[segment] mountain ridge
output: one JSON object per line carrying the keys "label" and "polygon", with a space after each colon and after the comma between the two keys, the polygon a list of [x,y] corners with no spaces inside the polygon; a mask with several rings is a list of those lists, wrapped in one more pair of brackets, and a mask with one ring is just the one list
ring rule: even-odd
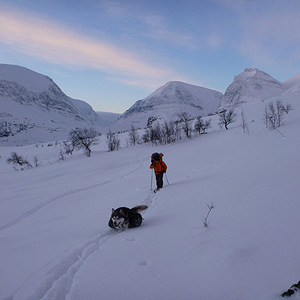
{"label": "mountain ridge", "polygon": [[299,90],[300,82],[300,73],[282,83],[266,73],[255,68],[247,68],[241,73],[235,76],[232,83],[228,87],[223,96],[221,92],[179,81],[170,81],[157,89],[145,98],[137,101],[121,115],[97,112],[85,101],[68,97],[51,78],[21,66],[0,64],[0,99],[1,103],[0,120],[0,145],[19,145],[63,139],[67,138],[69,130],[78,127],[95,127],[101,131],[106,131],[109,127],[113,132],[128,130],[133,126],[137,128],[144,128],[154,122],[177,121],[182,112],[188,113],[192,117],[205,116],[217,113],[220,109],[239,106],[245,103],[251,103],[260,102],[266,99],[279,96],[285,93],[293,94]]}
{"label": "mountain ridge", "polygon": [[191,115],[192,117],[203,116],[210,114],[216,113],[221,101],[222,93],[214,90],[178,81],[170,81],[156,90],[148,96],[146,98],[136,101],[135,104],[120,116],[113,126],[114,129],[130,129],[130,126],[133,124],[137,127],[143,128],[147,126],[147,122],[150,118],[162,121],[178,120],[178,115],[185,112]]}
{"label": "mountain ridge", "polygon": [[[62,139],[66,139],[70,129],[78,127],[88,127],[96,124],[79,110],[73,103],[71,98],[66,95],[50,77],[43,75],[20,66],[0,64],[0,97],[1,105],[0,122],[1,126],[0,135],[0,144],[3,145],[21,145],[30,143],[43,142],[50,140]],[[95,113],[95,119],[100,117]]]}
{"label": "mountain ridge", "polygon": [[255,68],[246,68],[243,72],[236,76],[235,76],[233,81],[226,90],[222,99],[222,107],[234,107],[239,105],[243,103],[252,103],[276,96],[280,95],[287,90],[286,86],[268,74]]}

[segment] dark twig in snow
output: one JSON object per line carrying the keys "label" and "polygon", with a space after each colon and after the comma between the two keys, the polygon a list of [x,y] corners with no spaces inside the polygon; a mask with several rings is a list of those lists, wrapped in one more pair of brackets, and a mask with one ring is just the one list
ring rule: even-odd
{"label": "dark twig in snow", "polygon": [[203,217],[203,225],[204,227],[208,227],[210,222],[209,220],[208,222],[208,218],[212,209],[216,207],[215,206],[213,202],[209,205],[208,203],[207,205],[208,209],[208,213],[207,213],[206,217]]}

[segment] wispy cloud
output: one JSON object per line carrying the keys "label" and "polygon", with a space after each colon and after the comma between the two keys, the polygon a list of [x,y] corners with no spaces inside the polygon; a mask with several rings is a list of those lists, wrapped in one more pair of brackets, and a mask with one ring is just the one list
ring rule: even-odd
{"label": "wispy cloud", "polygon": [[140,16],[140,21],[147,26],[147,30],[145,33],[147,36],[157,40],[164,41],[170,43],[174,45],[182,46],[191,48],[195,48],[194,38],[191,34],[178,32],[171,29],[169,27],[166,23],[166,19],[161,16],[157,15],[146,15],[144,16]]}
{"label": "wispy cloud", "polygon": [[251,60],[256,64],[267,66],[281,63],[283,59],[299,61],[300,47],[300,1],[294,1],[268,0],[265,1],[249,0],[236,1],[232,0],[214,0],[219,3],[226,6],[236,13],[236,27],[240,33],[238,37],[233,38],[233,45],[238,52]]}
{"label": "wispy cloud", "polygon": [[145,59],[133,52],[128,50],[119,48],[114,45],[98,39],[89,37],[71,30],[62,25],[55,25],[55,22],[51,20],[43,20],[35,15],[12,11],[0,11],[0,42],[10,46],[15,50],[52,63],[81,67],[98,69],[109,74],[112,79],[116,75],[116,81],[126,82],[129,84],[142,84],[147,87],[152,88],[158,84],[172,79],[179,76],[172,69],[157,66],[152,62]]}
{"label": "wispy cloud", "polygon": [[[166,44],[175,45],[182,47],[195,48],[195,41],[193,36],[186,32],[182,32],[175,30],[171,24],[168,23],[169,19],[161,13],[145,11],[142,5],[137,4],[139,1],[133,2],[125,1],[112,1],[102,0],[100,6],[101,8],[106,14],[115,19],[117,24],[121,20],[125,21],[131,24],[135,24],[135,31],[138,36],[142,38],[146,38],[162,42]],[[129,30],[133,30],[131,26]]]}

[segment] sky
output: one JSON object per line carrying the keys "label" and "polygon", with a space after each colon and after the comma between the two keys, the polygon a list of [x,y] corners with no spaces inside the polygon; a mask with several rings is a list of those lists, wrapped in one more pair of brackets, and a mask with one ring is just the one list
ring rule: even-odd
{"label": "sky", "polygon": [[300,0],[292,0],[149,0],[0,0],[0,63],[19,65],[48,76],[70,97],[86,101],[97,111],[123,113],[137,101],[146,97],[168,81],[181,81],[224,92],[236,76],[248,68],[258,68],[282,82],[300,73]]}

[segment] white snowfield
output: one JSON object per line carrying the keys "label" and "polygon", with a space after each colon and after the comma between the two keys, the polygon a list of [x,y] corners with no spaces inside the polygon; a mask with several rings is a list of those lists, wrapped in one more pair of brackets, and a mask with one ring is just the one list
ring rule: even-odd
{"label": "white snowfield", "polygon": [[[213,116],[212,127],[208,134],[168,145],[155,147],[144,145],[125,148],[115,152],[107,152],[105,136],[101,136],[101,144],[92,148],[92,157],[88,158],[80,151],[58,163],[60,146],[27,146],[14,148],[0,147],[0,178],[1,185],[0,206],[0,300],[100,300],[182,300],[269,300],[282,299],[279,295],[300,280],[300,183],[300,99],[299,95],[292,94],[283,99],[284,104],[288,100],[294,109],[286,116],[284,125],[277,130],[268,131],[263,123],[264,103],[256,103],[243,106],[250,133],[245,135],[241,127],[240,113],[237,121],[229,126],[229,131],[219,128],[217,116]],[[107,225],[112,208],[123,206],[131,207],[145,203],[149,208],[143,213],[144,221],[140,227],[121,232],[110,229]],[[168,168],[167,175],[170,185],[164,179],[165,187],[156,194],[150,191],[151,180],[150,155],[155,151],[163,152]],[[13,150],[30,160],[36,155],[42,164],[38,167],[16,172],[6,161]],[[203,228],[203,219],[208,213],[207,203],[216,205],[208,217],[209,227]],[[300,299],[300,291],[290,299]]]}

